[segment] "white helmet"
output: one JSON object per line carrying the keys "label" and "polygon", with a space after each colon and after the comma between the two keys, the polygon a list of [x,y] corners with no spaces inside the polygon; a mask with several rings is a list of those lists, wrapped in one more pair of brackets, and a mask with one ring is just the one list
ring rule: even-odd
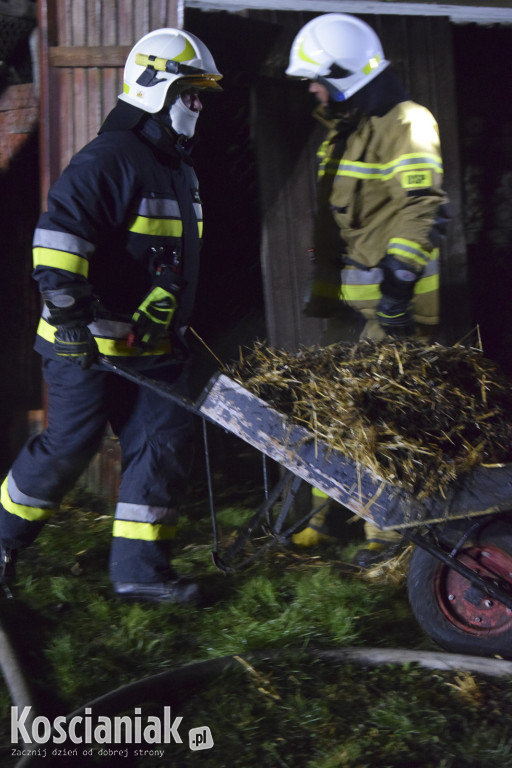
{"label": "white helmet", "polygon": [[123,92],[118,98],[149,113],[157,113],[164,107],[169,87],[177,81],[183,81],[183,87],[203,89],[223,90],[217,81],[223,77],[218,71],[209,49],[193,34],[173,28],[163,28],[148,33],[138,41],[130,52],[125,64]]}
{"label": "white helmet", "polygon": [[295,38],[290,53],[290,59],[286,74],[290,76],[315,80],[325,85],[335,101],[344,101],[363,87],[390,64],[385,58],[379,38],[370,26],[356,17],[344,14],[332,13],[314,18],[301,29]]}

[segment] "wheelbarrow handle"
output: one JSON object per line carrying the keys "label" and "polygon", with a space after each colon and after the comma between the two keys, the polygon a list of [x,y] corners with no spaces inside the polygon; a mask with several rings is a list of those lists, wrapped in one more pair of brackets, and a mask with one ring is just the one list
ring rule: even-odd
{"label": "wheelbarrow handle", "polygon": [[100,356],[100,364],[103,369],[116,374],[136,384],[146,387],[197,415],[200,415],[200,411],[196,404],[191,400],[183,395],[179,394],[171,385],[157,381],[137,371],[130,370],[124,367],[112,362],[103,356]]}

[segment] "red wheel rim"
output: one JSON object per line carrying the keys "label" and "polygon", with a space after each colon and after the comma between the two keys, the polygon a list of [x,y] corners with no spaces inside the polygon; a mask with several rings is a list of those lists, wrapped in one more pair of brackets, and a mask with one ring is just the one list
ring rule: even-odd
{"label": "red wheel rim", "polygon": [[[512,628],[512,610],[493,598],[486,595],[478,587],[472,587],[468,580],[444,564],[440,564],[434,577],[434,588],[437,601],[443,613],[450,623],[467,633],[490,636],[498,635]],[[493,545],[485,546],[481,545],[462,551],[457,557],[457,561],[484,577],[491,577],[512,595],[512,557],[501,549]]]}

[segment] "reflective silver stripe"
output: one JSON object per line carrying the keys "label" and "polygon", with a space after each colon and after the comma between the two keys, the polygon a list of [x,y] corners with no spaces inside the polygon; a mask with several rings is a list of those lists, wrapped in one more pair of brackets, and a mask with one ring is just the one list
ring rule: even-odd
{"label": "reflective silver stripe", "polygon": [[428,261],[423,270],[420,277],[428,277],[439,273],[439,258]]}
{"label": "reflective silver stripe", "polygon": [[178,510],[174,508],[144,505],[129,503],[118,502],[116,506],[115,515],[115,519],[132,522],[148,523],[153,524],[176,525],[179,515]]}
{"label": "reflective silver stripe", "polygon": [[346,285],[368,285],[381,284],[383,277],[383,270],[379,267],[375,267],[371,269],[361,269],[348,267],[342,270],[343,278],[343,283]]}
{"label": "reflective silver stripe", "polygon": [[87,258],[94,252],[95,246],[88,241],[77,236],[67,233],[59,231],[53,231],[41,228],[36,228],[33,239],[33,247],[47,248],[75,254]]}
{"label": "reflective silver stripe", "polygon": [[181,218],[181,214],[177,200],[175,200],[156,198],[143,198],[140,203],[137,209],[137,215],[152,218]]}
{"label": "reflective silver stripe", "polygon": [[128,322],[118,321],[106,319],[98,319],[88,325],[88,327],[93,335],[99,337],[103,337],[113,339],[126,339],[132,330],[132,324]]}
{"label": "reflective silver stripe", "polygon": [[19,505],[34,507],[40,509],[55,509],[56,503],[51,501],[35,498],[23,493],[18,487],[10,470],[7,480],[7,487],[9,496],[12,502]]}
{"label": "reflective silver stripe", "polygon": [[202,220],[203,217],[202,206],[200,203],[194,203],[193,205],[197,220]]}
{"label": "reflective silver stripe", "polygon": [[[94,336],[112,339],[126,339],[132,330],[132,324],[128,322],[100,318],[89,324],[88,327]],[[50,323],[50,311],[45,303],[42,312],[43,319]]]}

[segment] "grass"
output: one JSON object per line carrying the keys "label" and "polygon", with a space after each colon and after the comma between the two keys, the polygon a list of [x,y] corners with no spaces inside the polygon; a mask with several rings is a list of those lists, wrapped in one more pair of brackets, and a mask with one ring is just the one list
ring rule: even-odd
{"label": "grass", "polygon": [[[356,645],[431,650],[436,647],[418,628],[409,609],[403,583],[368,583],[342,567],[357,545],[362,527],[347,526],[347,542],[304,555],[283,547],[262,556],[250,568],[229,577],[216,571],[210,558],[211,530],[202,483],[193,489],[178,533],[177,568],[198,578],[208,590],[208,601],[202,608],[123,603],[112,597],[106,571],[113,510],[93,494],[80,491],[69,497],[58,515],[20,559],[17,600],[2,603],[3,617],[33,689],[38,712],[51,718],[71,711],[117,687],[197,661],[237,655],[229,670],[189,684],[169,682],[151,701],[141,702],[145,713],[159,714],[168,694],[174,715],[182,716],[184,743],[167,745],[164,758],[153,754],[111,763],[109,756],[92,755],[84,764],[107,766],[120,764],[156,768],[188,766],[250,768],[258,766],[305,768],[476,768],[486,765],[512,768],[512,684],[507,680],[493,681],[462,673],[428,671],[415,665],[370,667],[328,662],[312,656],[314,650]],[[252,515],[260,497],[251,480],[226,489],[220,477],[215,484],[224,489],[216,497],[222,546],[231,541],[235,530]],[[189,750],[187,730],[208,725],[214,738],[214,748],[197,751]],[[10,745],[8,690],[0,691],[0,743]],[[64,764],[78,768],[82,759],[73,757]],[[1,765],[16,764],[6,750]]]}

